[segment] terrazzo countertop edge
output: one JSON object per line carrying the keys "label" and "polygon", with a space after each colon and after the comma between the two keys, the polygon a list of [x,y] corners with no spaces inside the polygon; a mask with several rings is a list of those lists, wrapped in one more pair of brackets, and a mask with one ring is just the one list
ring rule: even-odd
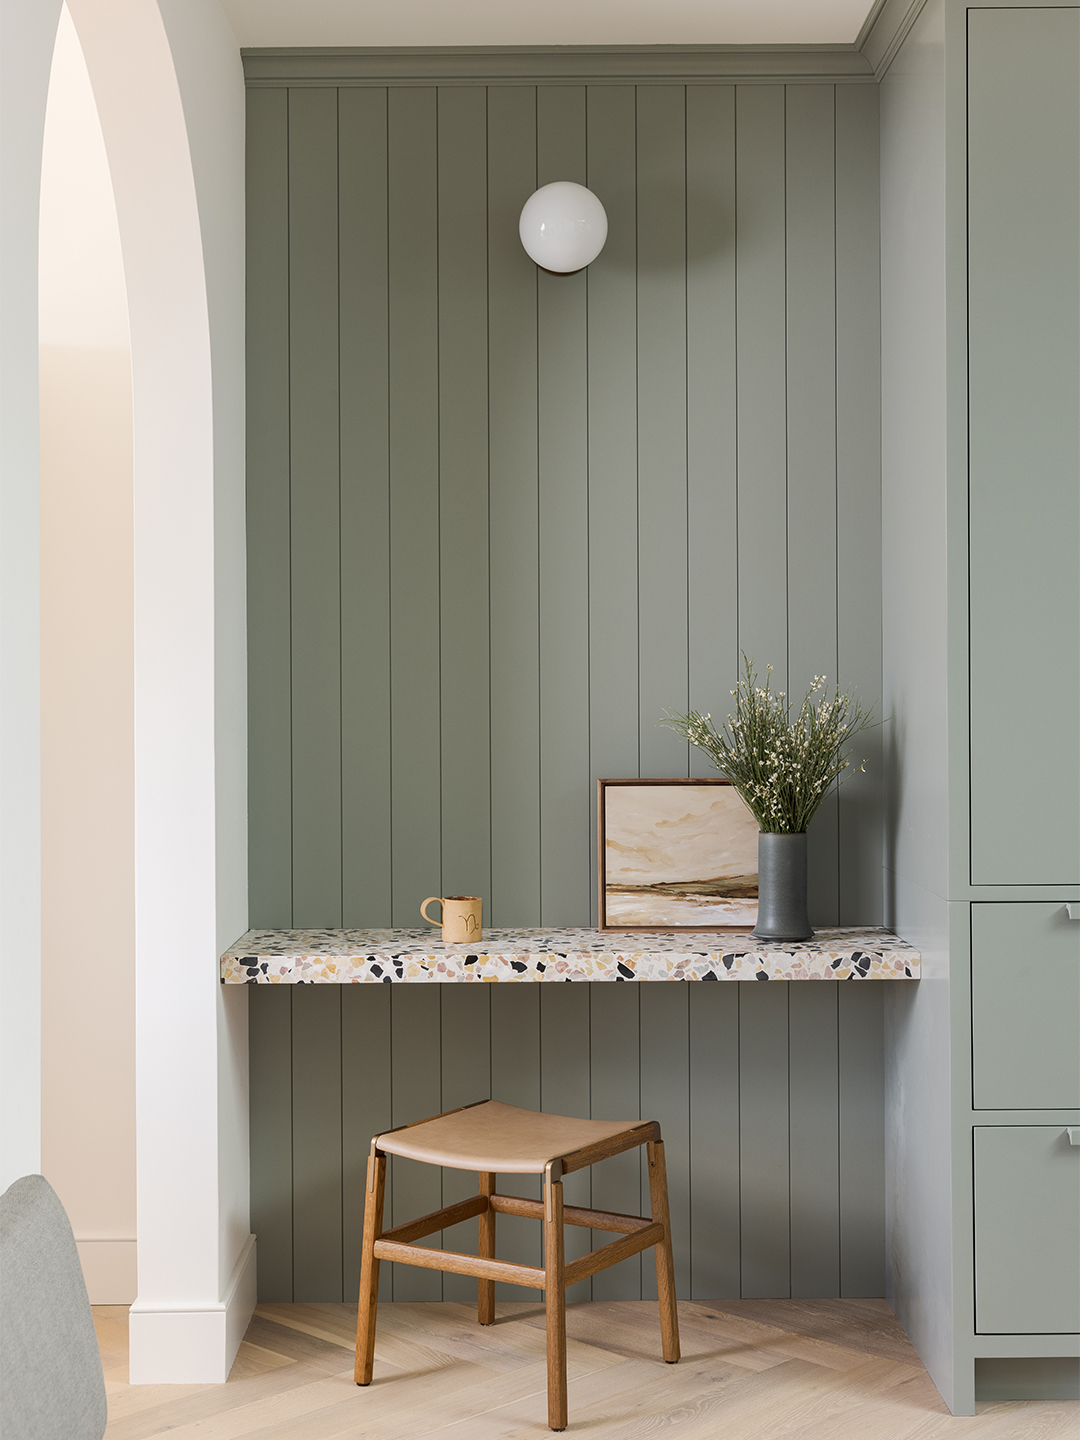
{"label": "terrazzo countertop edge", "polygon": [[684,981],[917,980],[920,975],[920,952],[884,928],[819,929],[811,942],[760,942],[744,932],[638,934],[581,928],[486,930],[479,943],[443,946],[432,930],[251,930],[221,956],[221,981],[228,984],[458,983]]}

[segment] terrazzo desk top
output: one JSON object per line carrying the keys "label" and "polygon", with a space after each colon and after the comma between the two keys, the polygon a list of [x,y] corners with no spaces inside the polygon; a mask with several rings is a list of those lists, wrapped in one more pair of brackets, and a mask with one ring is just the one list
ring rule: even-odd
{"label": "terrazzo desk top", "polygon": [[221,956],[221,980],[228,984],[301,984],[616,981],[781,980],[911,980],[920,978],[920,953],[886,929],[818,929],[813,941],[786,943],[756,940],[747,933],[642,933],[540,928],[485,931],[480,944],[442,945],[434,929],[251,930]]}

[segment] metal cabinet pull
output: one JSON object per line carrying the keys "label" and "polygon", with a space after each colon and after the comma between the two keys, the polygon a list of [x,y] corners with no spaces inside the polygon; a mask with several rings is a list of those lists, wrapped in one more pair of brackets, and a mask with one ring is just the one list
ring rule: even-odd
{"label": "metal cabinet pull", "polygon": [[1080,921],[1080,903],[1074,902],[1067,902],[1064,907],[1068,918],[1072,920]]}
{"label": "metal cabinet pull", "polygon": [[1066,1131],[1070,1145],[1076,1146],[1080,1146],[1080,1127],[1067,1127]]}

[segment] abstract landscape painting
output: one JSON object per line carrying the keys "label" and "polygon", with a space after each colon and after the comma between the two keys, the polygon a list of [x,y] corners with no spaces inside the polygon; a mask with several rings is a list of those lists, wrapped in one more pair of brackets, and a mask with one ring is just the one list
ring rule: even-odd
{"label": "abstract landscape painting", "polygon": [[729,781],[719,780],[682,781],[600,780],[599,785],[600,929],[698,929],[753,928],[757,918],[757,823]]}

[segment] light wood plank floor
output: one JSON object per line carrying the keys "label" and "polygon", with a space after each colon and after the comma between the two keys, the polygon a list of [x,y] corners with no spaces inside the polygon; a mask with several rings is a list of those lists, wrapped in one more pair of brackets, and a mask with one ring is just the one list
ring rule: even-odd
{"label": "light wood plank floor", "polygon": [[[975,1418],[953,1418],[947,1410],[884,1300],[811,1301],[680,1302],[683,1358],[677,1367],[663,1364],[654,1302],[597,1302],[568,1308],[569,1430],[594,1440],[717,1440],[932,1440],[976,1436],[984,1440],[1077,1440],[1078,1406],[1067,1402],[982,1402]],[[437,1435],[443,1440],[532,1440],[546,1435],[543,1309],[538,1303],[502,1304],[494,1327],[480,1329],[471,1305],[394,1303],[379,1306],[375,1381],[363,1390],[351,1381],[355,1306],[340,1304],[259,1305],[226,1385],[130,1386],[127,1382],[127,1307],[94,1306],[109,1398],[108,1440],[141,1440],[166,1433],[173,1440],[408,1440]]]}

